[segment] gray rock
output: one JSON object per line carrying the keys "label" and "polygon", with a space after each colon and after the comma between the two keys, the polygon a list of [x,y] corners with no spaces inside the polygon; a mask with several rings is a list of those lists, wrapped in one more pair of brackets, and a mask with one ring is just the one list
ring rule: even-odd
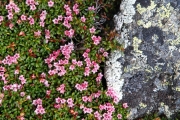
{"label": "gray rock", "polygon": [[121,103],[125,102],[129,103],[130,113],[128,116],[129,120],[144,116],[146,114],[150,114],[156,112],[160,114],[165,114],[169,118],[173,118],[173,114],[174,114],[180,110],[180,33],[180,0],[123,0],[120,6],[120,12],[114,16],[115,27],[116,31],[121,35],[116,38],[118,42],[123,45],[125,49],[124,53],[117,51],[112,52],[107,62],[106,61],[105,76],[107,83],[108,87],[113,87],[118,95]]}

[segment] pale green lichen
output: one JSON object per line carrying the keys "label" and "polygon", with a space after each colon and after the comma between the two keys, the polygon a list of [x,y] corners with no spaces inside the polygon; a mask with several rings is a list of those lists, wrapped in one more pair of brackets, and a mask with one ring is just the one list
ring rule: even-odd
{"label": "pale green lichen", "polygon": [[151,27],[151,22],[149,21],[146,23],[141,20],[138,20],[137,23],[140,27],[141,24],[144,28],[148,28]]}
{"label": "pale green lichen", "polygon": [[139,45],[142,41],[136,37],[133,38],[133,44],[134,50],[136,53],[143,54],[141,53],[143,52],[138,49]]}
{"label": "pale green lichen", "polygon": [[141,102],[139,105],[141,109],[147,107],[147,105]]}
{"label": "pale green lichen", "polygon": [[179,37],[175,40],[168,40],[171,45],[175,46],[179,44],[180,44],[180,37]]}
{"label": "pale green lichen", "polygon": [[137,11],[141,14],[142,14],[147,11],[149,11],[155,8],[156,6],[155,2],[151,0],[151,5],[146,8],[145,7],[141,7],[140,3],[139,5],[138,3],[136,7],[137,9]]}
{"label": "pale green lichen", "polygon": [[160,17],[160,19],[169,18],[171,13],[170,10],[171,12],[170,8],[170,4],[169,2],[166,6],[162,6],[157,9],[158,14]]}

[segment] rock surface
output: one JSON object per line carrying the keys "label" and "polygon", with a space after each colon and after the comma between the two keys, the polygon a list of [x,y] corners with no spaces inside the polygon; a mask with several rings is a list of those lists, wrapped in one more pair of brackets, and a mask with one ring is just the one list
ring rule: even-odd
{"label": "rock surface", "polygon": [[173,114],[180,110],[180,33],[180,0],[123,0],[120,6],[120,12],[114,16],[115,28],[120,35],[117,39],[119,43],[123,44],[125,49],[124,53],[118,51],[114,51],[110,56],[107,62],[106,61],[105,76],[107,83],[108,87],[113,87],[122,103],[125,102],[129,103],[130,113],[128,116],[129,120],[144,116],[146,114],[152,114],[153,112],[157,112],[160,114],[165,114],[169,118],[173,119]]}

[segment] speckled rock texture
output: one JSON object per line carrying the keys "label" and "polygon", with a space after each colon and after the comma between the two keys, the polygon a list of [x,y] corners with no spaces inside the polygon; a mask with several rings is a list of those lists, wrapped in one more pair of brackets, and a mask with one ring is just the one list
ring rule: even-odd
{"label": "speckled rock texture", "polygon": [[160,114],[165,114],[169,118],[174,119],[173,116],[176,112],[180,111],[180,0],[122,0],[120,7],[120,12],[114,16],[115,28],[119,35],[116,39],[123,45],[125,49],[124,53],[117,51],[113,52],[106,63],[105,74],[105,79],[106,77],[108,87],[113,87],[119,96],[120,102],[126,102],[129,104],[130,112],[127,119],[132,120],[136,118],[144,116],[146,114],[151,114],[157,112]]}

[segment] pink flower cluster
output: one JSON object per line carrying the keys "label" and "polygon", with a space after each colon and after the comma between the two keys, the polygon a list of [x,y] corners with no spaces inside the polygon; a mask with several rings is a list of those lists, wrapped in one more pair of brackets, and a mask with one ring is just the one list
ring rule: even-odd
{"label": "pink flower cluster", "polygon": [[70,38],[72,38],[74,35],[74,30],[72,29],[68,30],[66,30],[65,29],[64,34]]}
{"label": "pink flower cluster", "polygon": [[41,114],[41,115],[45,113],[45,110],[42,105],[42,101],[39,97],[38,99],[32,101],[34,102],[32,104],[38,107],[36,108],[35,113],[36,115]]}
{"label": "pink flower cluster", "polygon": [[69,43],[66,45],[60,47],[60,51],[61,50],[63,55],[64,55],[66,59],[69,59],[70,57],[70,55],[74,49],[74,45],[71,41],[71,43]]}
{"label": "pink flower cluster", "polygon": [[74,105],[74,103],[72,102],[74,102],[72,98],[69,98],[65,101],[68,103],[68,107],[73,107]]}
{"label": "pink flower cluster", "polygon": [[96,82],[99,83],[100,83],[103,76],[103,74],[102,73],[98,73],[98,76],[96,78]]}
{"label": "pink flower cluster", "polygon": [[34,18],[31,16],[30,15],[27,19],[29,20],[29,24],[32,25],[35,23]]}
{"label": "pink flower cluster", "polygon": [[103,113],[102,117],[97,111],[96,113],[95,116],[95,117],[99,119],[101,119],[99,118],[103,117],[102,120],[112,120],[112,116],[113,112],[115,112],[114,104],[113,106],[111,103],[107,103],[103,105],[98,106],[100,107],[99,108],[102,112],[103,110],[108,112]]}
{"label": "pink flower cluster", "polygon": [[30,10],[34,11],[35,9],[36,11],[36,5],[38,5],[38,2],[36,2],[33,0],[26,0],[26,5],[30,6]]}
{"label": "pink flower cluster", "polygon": [[6,67],[0,66],[0,78],[1,76],[0,80],[3,80],[4,82],[5,85],[8,81],[6,80],[5,73],[6,69],[4,68]]}
{"label": "pink flower cluster", "polygon": [[61,104],[65,104],[66,102],[66,100],[62,98],[59,98],[59,97],[55,99],[56,105],[55,103],[54,108],[59,109],[61,106]]}
{"label": "pink flower cluster", "polygon": [[16,92],[18,90],[22,89],[22,85],[20,84],[14,83],[16,84],[5,85],[3,88],[4,92],[6,90],[11,90]]}
{"label": "pink flower cluster", "polygon": [[113,98],[113,102],[117,104],[118,104],[119,100],[118,96],[117,98],[117,93],[112,89],[114,88],[109,87],[105,94],[110,97]]}
{"label": "pink flower cluster", "polygon": [[45,83],[43,84],[47,87],[49,87],[49,84],[47,80],[45,79],[46,75],[45,73],[41,73],[40,78],[40,83]]}
{"label": "pink flower cluster", "polygon": [[47,13],[45,9],[44,11],[41,12],[40,17],[40,22],[39,23],[41,27],[44,27],[45,23],[44,21],[46,18]]}
{"label": "pink flower cluster", "polygon": [[92,39],[94,44],[97,45],[100,43],[101,39],[101,38],[102,37],[93,35],[91,38]]}
{"label": "pink flower cluster", "polygon": [[[52,54],[51,53],[49,57],[45,59],[45,63],[47,63],[49,68],[52,68],[48,71],[49,75],[53,75],[57,74],[58,76],[62,76],[66,74],[65,66],[63,66],[69,64],[69,61],[70,55],[74,49],[74,47],[73,43],[68,43],[67,45],[61,46],[60,45],[60,49],[56,51],[55,50]],[[56,59],[60,53],[61,52],[65,57],[64,61],[63,59],[59,59],[58,62],[54,62],[54,63],[52,66],[52,62],[56,60]],[[80,66],[82,66],[82,62],[78,61],[77,65]]]}
{"label": "pink flower cluster", "polygon": [[101,94],[101,91],[96,92],[98,93],[93,93],[89,96],[83,96],[82,99],[83,102],[92,102],[92,99],[95,98],[99,98]]}
{"label": "pink flower cluster", "polygon": [[84,106],[83,110],[84,114],[88,113],[86,114],[90,114],[94,111],[92,110],[94,109],[85,107]]}
{"label": "pink flower cluster", "polygon": [[108,52],[105,51],[104,48],[100,48],[99,50],[100,54],[101,52],[104,57],[108,57]]}
{"label": "pink flower cluster", "polygon": [[23,75],[21,75],[19,76],[19,80],[20,80],[22,85],[24,85],[26,82],[26,80]]}
{"label": "pink flower cluster", "polygon": [[8,64],[9,66],[14,63],[17,64],[18,63],[17,60],[20,56],[17,52],[14,56],[9,56],[11,55],[6,56],[5,59],[4,58],[0,63],[1,65],[1,62],[5,65]]}
{"label": "pink flower cluster", "polygon": [[[89,76],[90,72],[94,73],[93,74],[97,72],[98,71],[100,67],[95,61],[91,61],[89,57],[88,58],[88,53],[91,51],[88,49],[83,53],[83,57],[86,59],[84,61],[86,62],[86,66],[84,71],[84,75],[87,76]],[[90,69],[93,68],[92,70]]]}
{"label": "pink flower cluster", "polygon": [[7,16],[9,20],[13,19],[13,15],[15,15],[13,13],[13,9],[15,13],[19,13],[20,12],[20,8],[13,2],[10,2],[7,6],[6,4],[6,8],[8,11],[8,15]]}
{"label": "pink flower cluster", "polygon": [[77,61],[76,59],[72,59],[72,63],[69,68],[70,70],[74,70],[76,65],[79,67],[80,67],[84,64],[83,63],[82,61]]}
{"label": "pink flower cluster", "polygon": [[86,82],[85,80],[84,82],[80,84],[76,84],[75,87],[76,89],[80,91],[87,90],[88,84],[87,80]]}
{"label": "pink flower cluster", "polygon": [[79,15],[79,8],[78,10],[79,5],[76,3],[75,5],[74,3],[73,10],[77,16],[78,13]]}
{"label": "pink flower cluster", "polygon": [[65,84],[61,84],[56,90],[62,94],[66,93],[65,92]]}
{"label": "pink flower cluster", "polygon": [[55,61],[58,56],[59,56],[60,52],[60,50],[56,50],[58,51],[52,51],[54,52],[50,54],[48,58],[45,59],[45,63],[50,64],[51,64],[51,62]]}

